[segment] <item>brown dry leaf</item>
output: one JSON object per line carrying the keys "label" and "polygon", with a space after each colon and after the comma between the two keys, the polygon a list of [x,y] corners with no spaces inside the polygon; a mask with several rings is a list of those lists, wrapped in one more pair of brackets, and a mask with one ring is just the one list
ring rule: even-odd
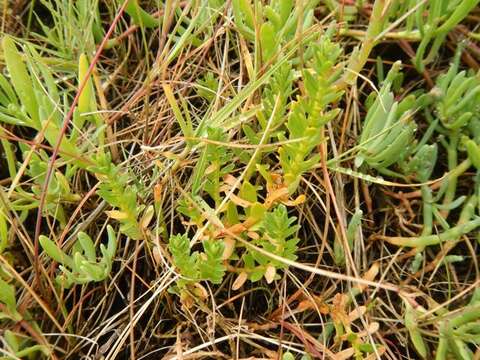
{"label": "brown dry leaf", "polygon": [[[365,280],[372,281],[374,281],[379,271],[379,265],[378,263],[374,263],[370,268],[363,276],[362,278]],[[361,291],[359,292],[363,292],[364,288],[365,290],[366,285],[359,285],[355,287]]]}
{"label": "brown dry leaf", "polygon": [[155,245],[152,250],[152,254],[154,261],[158,266],[161,262],[162,257],[160,248],[159,247]]}
{"label": "brown dry leaf", "polygon": [[302,312],[304,311],[315,307],[311,300],[304,300],[302,301],[300,301],[296,308],[296,311]]}
{"label": "brown dry leaf", "polygon": [[348,316],[349,322],[351,323],[358,319],[362,316],[367,312],[367,307],[365,306],[359,306],[349,313]]}
{"label": "brown dry leaf", "polygon": [[228,229],[230,233],[238,234],[246,230],[245,225],[241,224],[235,224]]}
{"label": "brown dry leaf", "polygon": [[185,291],[182,291],[180,294],[180,300],[183,306],[188,309],[192,308],[192,307],[194,304],[194,299],[190,294]]}
{"label": "brown dry leaf", "polygon": [[333,298],[331,313],[332,319],[335,323],[340,323],[344,325],[349,325],[349,319],[345,309],[348,301],[348,297],[344,294],[338,293]]}
{"label": "brown dry leaf", "polygon": [[248,277],[248,274],[245,272],[241,272],[238,276],[234,282],[232,286],[232,290],[237,290],[243,286],[243,285],[246,281]]}
{"label": "brown dry leaf", "polygon": [[223,177],[223,179],[224,183],[230,186],[230,187],[234,186],[237,180],[233,175],[229,174],[228,174]]}
{"label": "brown dry leaf", "polygon": [[335,359],[338,360],[345,360],[351,358],[353,355],[354,357],[355,352],[354,348],[349,348],[335,354]]}
{"label": "brown dry leaf", "polygon": [[314,303],[311,299],[305,299],[299,302],[298,306],[297,306],[296,310],[301,312],[309,309],[313,309],[316,311],[320,312],[320,314],[326,315],[330,313],[330,309],[328,305],[323,302],[320,298],[316,298]]}
{"label": "brown dry leaf", "polygon": [[247,234],[247,236],[251,238],[252,239],[257,240],[261,237],[258,235],[259,234],[253,231],[248,231]]}

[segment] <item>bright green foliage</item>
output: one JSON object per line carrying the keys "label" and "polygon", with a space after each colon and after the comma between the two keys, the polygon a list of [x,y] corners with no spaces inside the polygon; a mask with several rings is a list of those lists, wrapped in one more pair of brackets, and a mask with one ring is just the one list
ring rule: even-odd
{"label": "bright green foliage", "polygon": [[79,53],[92,53],[95,49],[95,44],[100,42],[104,35],[98,6],[99,0],[41,0],[42,5],[47,9],[50,14],[51,22],[45,21],[45,16],[36,16],[36,19],[43,33],[33,33],[36,38],[50,45],[53,50],[54,57],[75,61]]}
{"label": "bright green foliage", "polygon": [[293,360],[295,359],[294,355],[291,352],[287,352],[283,354],[282,359],[283,360]]}
{"label": "bright green foliage", "polygon": [[187,235],[183,234],[184,235],[175,235],[170,237],[168,248],[172,254],[175,266],[177,267],[179,271],[185,278],[193,280],[199,278],[197,265],[198,261],[198,252],[190,253],[190,243],[189,239]]}
{"label": "bright green foliage", "polygon": [[202,97],[209,101],[212,101],[215,97],[215,95],[218,90],[219,83],[212,72],[207,72],[204,77],[197,80],[198,87],[197,88],[197,93]]}
{"label": "bright green foliage", "polygon": [[[41,352],[47,357],[50,353],[49,349],[46,346],[35,344],[31,338],[24,335],[21,336],[8,329],[7,323],[17,324],[21,321],[30,321],[30,314],[27,313],[24,318],[17,308],[16,291],[14,285],[9,283],[0,277],[0,304],[2,305],[2,309],[0,312],[0,328],[5,329],[2,333],[3,344],[6,345],[6,349],[11,354],[15,355],[17,357],[11,357],[0,353],[0,360],[10,360],[27,357],[29,358],[33,357],[35,353]],[[36,330],[39,329],[37,324],[31,321],[30,326]]]}
{"label": "bright green foliage", "polygon": [[[282,257],[289,260],[296,260],[296,256],[297,246],[299,239],[295,236],[300,227],[299,225],[295,225],[296,217],[288,217],[287,208],[283,205],[279,205],[271,212],[266,212],[262,220],[260,227],[262,233],[258,240],[252,240],[253,244],[271,253]],[[264,275],[268,265],[272,265],[279,270],[288,267],[283,263],[273,259],[253,249],[248,249],[242,258],[251,281],[259,281]]]}
{"label": "bright green foliage", "polygon": [[436,86],[433,92],[436,100],[436,114],[443,126],[450,130],[454,130],[459,129],[467,125],[474,116],[477,117],[478,109],[478,102],[480,98],[480,78],[477,76],[470,76],[464,71],[458,71],[458,63],[459,59],[457,53],[457,57],[451,66],[448,72],[439,76],[436,82]]}
{"label": "bright green foliage", "polygon": [[129,185],[129,181],[130,177],[128,172],[124,173],[112,162],[110,156],[106,154],[99,154],[95,160],[97,165],[88,169],[94,173],[101,183],[97,194],[113,207],[119,210],[109,212],[110,216],[118,220],[121,224],[120,231],[134,240],[138,240],[143,238],[142,230],[139,221],[140,215],[145,207],[141,205],[137,205],[137,193],[138,191],[134,185]]}
{"label": "bright green foliage", "polygon": [[[417,28],[420,30],[421,42],[416,52],[415,61],[415,65],[419,71],[423,71],[425,65],[433,61],[437,55],[440,48],[444,42],[448,33],[469,14],[472,9],[479,3],[479,0],[437,0],[424,2],[416,11],[415,19]],[[410,0],[407,7],[412,8],[418,2]]]}
{"label": "bright green foliage", "polygon": [[93,281],[97,282],[105,280],[109,276],[117,248],[117,241],[115,233],[112,227],[108,225],[107,229],[108,237],[108,245],[100,244],[100,251],[102,255],[99,261],[97,257],[96,249],[92,240],[86,233],[79,232],[77,241],[72,248],[71,255],[67,255],[55,242],[42,235],[40,237],[40,244],[47,254],[55,261],[61,264],[60,268],[61,274],[57,276],[56,280],[59,285],[67,289],[76,284],[85,284]]}
{"label": "bright green foliage", "polygon": [[[62,204],[69,203],[74,203],[79,201],[81,197],[73,192],[70,186],[71,177],[68,170],[64,174],[60,171],[55,171],[50,180],[44,208],[47,213],[59,221],[62,228],[66,223],[66,215]],[[42,150],[37,153],[32,153],[26,173],[32,180],[33,183],[30,188],[31,191],[34,196],[21,192],[25,196],[16,201],[12,202],[12,208],[18,210],[26,210],[37,207],[45,179],[48,166],[49,157],[45,151]],[[27,149],[24,153],[27,154]]]}
{"label": "bright green foliage", "polygon": [[438,151],[438,146],[435,144],[428,145],[426,144],[421,146],[418,150],[408,162],[405,166],[404,173],[412,175],[421,182],[427,182],[430,178],[436,164]]}
{"label": "bright green foliage", "polygon": [[[405,165],[403,165],[403,170],[406,175],[411,176],[423,183],[426,183],[430,178],[436,165],[438,153],[438,146],[435,144],[429,145],[423,143]],[[433,227],[433,213],[434,209],[433,200],[433,196],[431,188],[426,184],[422,184],[421,189],[423,204],[423,220],[424,226],[422,235],[430,235]]]}
{"label": "bright green foliage", "polygon": [[174,264],[183,278],[177,282],[177,286],[181,289],[188,284],[197,282],[203,280],[207,280],[217,285],[222,282],[225,271],[225,267],[223,263],[222,257],[224,246],[221,241],[209,240],[203,242],[204,252],[200,253],[196,252],[191,253],[190,248],[190,242],[187,235],[175,235],[170,238],[168,247],[173,257]]}
{"label": "bright green foliage", "polygon": [[[76,111],[74,112],[72,122],[74,126],[71,138],[76,139],[79,135],[78,130],[83,128],[84,124],[87,122],[94,123],[98,128],[99,144],[102,145],[104,141],[103,120],[97,112],[97,103],[92,78],[89,77],[83,90],[79,98],[78,105]],[[86,77],[90,66],[88,58],[85,54],[81,54],[79,58],[78,69],[78,88]]]}
{"label": "bright green foliage", "polygon": [[[251,144],[259,144],[262,134],[267,131],[267,139],[275,137],[275,134],[279,135],[283,130],[280,126],[285,119],[286,114],[289,109],[289,100],[293,92],[294,71],[290,62],[284,64],[273,74],[271,79],[263,91],[263,105],[264,109],[258,119],[261,131],[255,131],[246,124],[243,127],[244,132]],[[268,121],[273,116],[270,126],[270,130],[268,130]]]}
{"label": "bright green foliage", "polygon": [[[300,13],[300,7],[296,8],[294,0],[271,0],[268,5],[262,5],[259,1],[252,4],[252,0],[233,0],[232,4],[235,23],[239,32],[247,39],[258,44],[261,51],[261,55],[263,62],[271,61],[284,44],[293,39],[298,28],[300,25],[300,30],[308,28],[312,24],[313,18],[313,12],[318,1],[310,1],[304,4],[303,8],[303,13]],[[259,30],[258,39],[256,33],[256,26]],[[299,23],[299,16],[304,21]]]}
{"label": "bright green foliage", "polygon": [[11,319],[15,321],[19,321],[22,317],[17,310],[17,304],[15,294],[15,287],[11,284],[8,283],[0,277],[0,302],[6,307],[0,314],[0,319]]}
{"label": "bright green foliage", "polygon": [[[195,171],[194,182],[192,186],[192,194],[196,195],[203,181],[203,190],[208,193],[218,206],[220,202],[220,186],[222,183],[223,176],[229,174],[234,168],[234,164],[231,162],[232,156],[231,152],[221,145],[217,143],[206,143],[204,152],[198,162]],[[227,137],[221,128],[207,128],[207,133],[208,139],[217,142],[227,142]]]}
{"label": "bright green foliage", "polygon": [[310,69],[306,69],[302,72],[306,96],[299,96],[292,104],[286,125],[289,135],[281,135],[280,140],[289,140],[293,142],[284,145],[279,149],[280,163],[284,176],[284,180],[290,193],[294,193],[299,184],[301,175],[310,169],[319,162],[319,155],[310,156],[313,151],[323,140],[322,127],[338,115],[340,109],[329,109],[329,106],[340,98],[342,93],[335,90],[333,83],[338,75],[335,66],[337,60],[341,53],[341,48],[330,39],[330,34],[325,34],[316,45]]}
{"label": "bright green foliage", "polygon": [[444,360],[452,358],[459,359],[473,359],[474,355],[469,345],[476,346],[480,341],[480,330],[479,326],[480,314],[480,291],[476,289],[468,305],[463,307],[462,311],[453,313],[453,315],[446,315],[445,318],[437,322],[440,332],[438,345],[435,360]]}
{"label": "bright green foliage", "polygon": [[423,338],[421,333],[418,328],[418,317],[421,313],[417,310],[412,307],[406,300],[405,302],[405,325],[408,330],[410,338],[413,344],[415,349],[422,359],[426,358],[428,354],[428,349]]}
{"label": "bright green foliage", "polygon": [[364,122],[359,142],[359,151],[355,161],[356,167],[360,167],[364,163],[370,167],[375,169],[381,172],[388,173],[387,168],[392,165],[401,161],[407,156],[410,150],[410,145],[413,141],[416,125],[412,118],[412,112],[416,106],[415,96],[411,95],[399,102],[394,101],[394,95],[391,90],[393,82],[398,73],[400,63],[396,62],[390,72],[377,97],[369,109]]}
{"label": "bright green foliage", "polygon": [[480,170],[480,145],[475,142],[475,141],[471,139],[467,139],[465,144],[467,152],[468,157],[477,170]]}
{"label": "bright green foliage", "polygon": [[[200,210],[194,205],[190,199],[184,198],[182,198],[178,200],[177,211],[182,214],[186,216],[193,222],[197,224],[200,224],[204,219]],[[201,201],[201,197],[196,196],[192,198],[197,202]]]}
{"label": "bright green foliage", "polygon": [[38,357],[37,354],[40,352],[47,356],[51,355],[49,349],[44,345],[32,345],[32,341],[30,338],[26,338],[24,335],[17,334],[7,329],[3,335],[3,339],[5,342],[7,351],[16,357],[6,356],[0,356],[0,360],[12,360],[22,358],[34,359]]}
{"label": "bright green foliage", "polygon": [[8,245],[8,226],[6,210],[0,205],[0,254],[3,252]]}
{"label": "bright green foliage", "polygon": [[408,12],[411,14],[406,19],[403,33],[406,37],[411,36],[420,38],[420,42],[413,60],[415,67],[422,73],[425,69],[425,65],[432,63],[436,58],[441,47],[445,42],[448,33],[454,29],[478,4],[480,0],[446,0],[424,1],[420,3],[418,0],[406,0],[404,1],[392,1],[389,11],[389,16],[392,22],[397,20]]}
{"label": "bright green foliage", "polygon": [[133,21],[136,25],[143,26],[147,28],[158,28],[160,24],[160,21],[151,15],[139,6],[138,0],[129,0],[127,5],[124,11],[131,17]]}
{"label": "bright green foliage", "polygon": [[[229,139],[223,128],[206,127],[206,141],[193,173],[191,195],[180,200],[177,210],[188,217],[191,223],[200,228],[214,211],[209,205],[209,200],[213,200],[217,211],[224,202],[224,194],[229,193],[225,181],[226,177],[231,176],[244,164],[248,165],[238,189],[235,193],[235,200],[230,200],[216,214],[226,227],[247,226],[238,235],[245,239],[250,230],[259,235],[248,240],[254,245],[269,253],[294,261],[299,239],[293,235],[300,229],[295,223],[296,217],[289,217],[286,206],[278,203],[284,201],[264,199],[265,188],[275,199],[275,188],[280,186],[279,192],[286,190],[280,198],[284,199],[295,192],[304,173],[311,170],[319,161],[319,155],[312,155],[323,140],[323,127],[338,114],[339,109],[332,109],[332,105],[340,98],[342,93],[336,90],[333,84],[339,77],[341,69],[335,66],[341,54],[341,48],[331,40],[333,27],[307,50],[308,65],[300,72],[304,93],[298,94],[295,102],[290,106],[295,78],[294,62],[284,62],[271,76],[271,80],[261,89],[262,107],[254,113],[257,122],[242,123],[242,130],[249,143],[255,145],[266,145],[276,139],[287,142],[278,149],[281,171],[274,182],[268,163],[262,164],[266,156],[273,153],[276,149],[257,148],[253,151],[232,149],[224,145]],[[243,260],[244,269],[239,271],[246,274],[250,280],[257,281],[264,277],[269,282],[278,277],[277,270],[287,268],[285,264],[249,247],[228,242],[232,248],[227,261]],[[266,186],[249,180],[260,174],[266,182]],[[241,15],[246,24],[250,21],[248,10]],[[215,235],[215,226],[210,222],[207,232]],[[198,276],[221,280],[219,271],[217,276]],[[175,261],[182,274],[180,257]],[[182,239],[175,237],[170,241],[174,243]],[[185,257],[191,254],[184,251]]]}
{"label": "bright green foliage", "polygon": [[207,279],[215,284],[219,284],[222,282],[225,271],[225,267],[222,263],[222,257],[224,249],[224,244],[220,241],[216,241],[208,240],[203,242],[204,252],[204,256],[201,255],[202,259],[198,264],[199,271],[201,279]]}
{"label": "bright green foliage", "polygon": [[[60,90],[49,67],[44,62],[33,46],[28,44],[23,47],[23,53],[19,52],[17,46],[11,37],[5,36],[2,41],[2,45],[8,72],[11,80],[11,85],[6,78],[0,75],[0,121],[8,124],[28,127],[44,134],[45,138],[52,147],[56,146],[57,140],[60,136],[64,118],[62,110],[70,106],[66,96],[61,96]],[[69,137],[68,135],[63,137],[60,147],[60,155],[63,159],[73,161],[78,167],[85,167],[85,163],[81,160],[79,148],[83,150],[85,145],[79,147],[75,146],[76,136]],[[90,103],[96,101],[90,86],[90,92],[86,92],[90,99]],[[84,124],[74,120],[77,126]],[[93,138],[87,144],[92,143]]]}

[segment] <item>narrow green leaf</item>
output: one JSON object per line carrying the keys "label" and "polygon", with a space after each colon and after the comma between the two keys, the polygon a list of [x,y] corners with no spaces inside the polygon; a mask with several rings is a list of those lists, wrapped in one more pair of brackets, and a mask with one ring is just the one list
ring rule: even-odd
{"label": "narrow green leaf", "polygon": [[6,305],[7,309],[12,313],[16,313],[16,303],[15,290],[14,286],[7,283],[7,282],[0,278],[0,302],[1,302]]}
{"label": "narrow green leaf", "polygon": [[88,260],[93,262],[96,261],[96,252],[94,244],[91,238],[87,234],[83,232],[79,232],[78,235],[78,240],[83,250],[85,255]]}
{"label": "narrow green leaf", "polygon": [[157,19],[147,12],[138,4],[138,0],[130,0],[126,6],[125,11],[132,19],[135,24],[140,26],[144,26],[148,28],[155,28],[159,27],[160,23],[158,19]]}
{"label": "narrow green leaf", "polygon": [[16,93],[25,107],[35,126],[40,127],[40,121],[38,109],[39,107],[34,93],[33,84],[24,61],[17,48],[13,39],[9,36],[5,35],[2,41],[3,50],[6,64]]}
{"label": "narrow green leaf", "polygon": [[56,243],[51,240],[47,237],[43,235],[40,235],[39,240],[40,244],[47,254],[55,261],[63,265],[73,268],[74,264],[72,258],[64,253],[56,244]]}
{"label": "narrow green leaf", "polygon": [[0,254],[3,252],[8,245],[8,224],[6,218],[6,214],[4,213],[4,209],[0,208]]}

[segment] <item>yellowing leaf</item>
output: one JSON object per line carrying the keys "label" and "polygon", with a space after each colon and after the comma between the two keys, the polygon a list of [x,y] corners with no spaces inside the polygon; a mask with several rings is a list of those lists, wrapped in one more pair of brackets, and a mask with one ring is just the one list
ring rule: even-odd
{"label": "yellowing leaf", "polygon": [[155,211],[153,206],[151,204],[145,211],[140,222],[141,227],[144,229],[146,229],[149,225],[154,215]]}
{"label": "yellowing leaf", "polygon": [[110,217],[116,220],[123,220],[128,218],[128,214],[124,212],[116,210],[112,210],[110,211],[106,211],[106,214]]}

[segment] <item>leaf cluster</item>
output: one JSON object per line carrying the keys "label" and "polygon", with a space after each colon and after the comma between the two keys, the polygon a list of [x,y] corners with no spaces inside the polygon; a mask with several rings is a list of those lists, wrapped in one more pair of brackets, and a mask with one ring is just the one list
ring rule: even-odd
{"label": "leaf cluster", "polygon": [[[296,253],[299,240],[296,236],[300,226],[296,224],[296,217],[289,217],[286,205],[280,204],[272,212],[266,212],[261,223],[259,225],[259,235],[258,239],[252,239],[251,243],[268,252],[289,260],[293,261],[297,259]],[[257,281],[264,277],[269,267],[272,266],[276,269],[284,269],[288,267],[285,263],[273,259],[252,248],[248,248],[242,257],[248,277],[252,282]]]}
{"label": "leaf cluster", "polygon": [[205,280],[217,284],[221,283],[226,269],[223,263],[223,257],[224,246],[221,241],[209,240],[203,241],[203,252],[191,252],[190,245],[190,240],[186,234],[170,236],[168,247],[172,255],[174,264],[182,276],[181,280],[177,282],[177,286],[181,289],[190,284]]}
{"label": "leaf cluster", "polygon": [[359,167],[364,163],[370,167],[384,173],[388,173],[388,167],[404,160],[411,150],[411,144],[413,143],[415,132],[417,126],[413,118],[413,113],[418,107],[416,99],[414,95],[410,95],[399,102],[395,101],[392,89],[392,85],[398,74],[400,63],[398,62],[393,66],[373,103],[368,110],[363,126],[359,142],[359,150],[355,160],[355,166]]}
{"label": "leaf cluster", "polygon": [[97,252],[93,241],[85,232],[79,232],[77,240],[73,245],[71,255],[67,255],[54,241],[45,236],[41,235],[39,240],[42,247],[47,254],[55,261],[61,264],[60,269],[61,274],[57,276],[56,280],[59,285],[67,289],[76,284],[85,284],[93,281],[96,282],[103,281],[109,276],[117,248],[117,240],[113,227],[107,226],[108,240],[107,246],[100,244],[100,250],[101,256],[99,260],[97,258]]}
{"label": "leaf cluster", "polygon": [[130,176],[128,172],[123,173],[111,160],[110,154],[98,154],[95,159],[96,165],[89,168],[90,171],[95,174],[100,181],[99,188],[97,194],[109,204],[113,207],[119,209],[108,212],[109,216],[119,221],[121,225],[120,231],[134,240],[138,240],[143,238],[143,233],[139,221],[140,215],[145,207],[142,205],[137,205],[137,195],[138,191],[135,185],[129,185]]}
{"label": "leaf cluster", "polygon": [[287,119],[286,126],[288,134],[278,136],[281,141],[288,141],[288,143],[281,146],[278,152],[285,183],[290,193],[294,193],[299,184],[301,175],[310,169],[319,162],[319,155],[310,156],[313,151],[321,142],[323,138],[322,127],[337,116],[340,110],[336,108],[331,109],[331,105],[340,99],[342,92],[337,90],[333,84],[339,74],[336,64],[341,52],[340,46],[331,40],[331,31],[322,36],[318,43],[313,46],[315,50],[309,68],[302,71],[302,75],[305,95],[299,96],[292,104]]}

